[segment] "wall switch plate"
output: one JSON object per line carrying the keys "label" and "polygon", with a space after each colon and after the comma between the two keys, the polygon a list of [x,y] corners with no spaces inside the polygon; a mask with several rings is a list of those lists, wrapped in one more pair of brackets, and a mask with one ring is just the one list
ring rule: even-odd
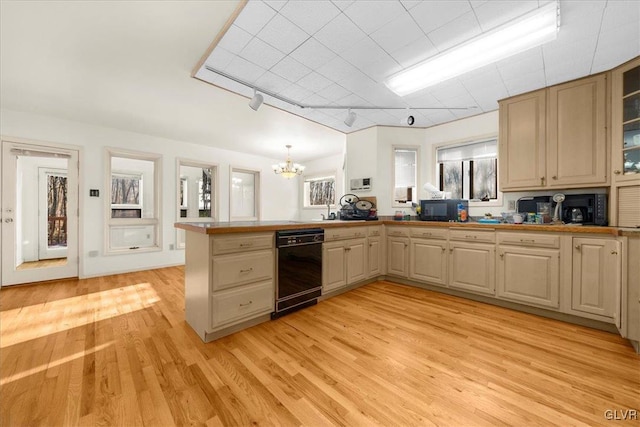
{"label": "wall switch plate", "polygon": [[99,190],[97,189],[90,189],[90,197],[99,197]]}
{"label": "wall switch plate", "polygon": [[516,207],[516,201],[514,200],[509,200],[508,203],[508,209],[511,211],[515,211]]}

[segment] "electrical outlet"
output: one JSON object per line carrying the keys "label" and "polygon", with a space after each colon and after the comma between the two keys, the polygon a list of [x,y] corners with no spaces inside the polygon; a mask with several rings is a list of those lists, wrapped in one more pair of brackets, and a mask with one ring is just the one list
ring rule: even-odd
{"label": "electrical outlet", "polygon": [[174,244],[169,244],[169,250],[174,250]]}
{"label": "electrical outlet", "polygon": [[511,211],[515,211],[516,207],[516,201],[514,200],[509,200],[508,203],[508,209]]}

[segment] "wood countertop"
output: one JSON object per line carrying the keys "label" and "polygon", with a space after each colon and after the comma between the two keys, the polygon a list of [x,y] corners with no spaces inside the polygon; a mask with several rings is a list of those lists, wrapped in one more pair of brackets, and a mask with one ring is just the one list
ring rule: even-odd
{"label": "wood countertop", "polygon": [[174,227],[190,231],[205,234],[219,234],[261,232],[315,228],[357,227],[381,225],[423,227],[471,228],[478,229],[516,231],[539,232],[562,232],[578,234],[600,234],[616,236],[640,236],[640,229],[594,226],[553,225],[543,224],[483,224],[475,222],[462,223],[452,222],[382,220],[378,221],[330,221],[261,221],[227,222],[189,223],[175,223]]}

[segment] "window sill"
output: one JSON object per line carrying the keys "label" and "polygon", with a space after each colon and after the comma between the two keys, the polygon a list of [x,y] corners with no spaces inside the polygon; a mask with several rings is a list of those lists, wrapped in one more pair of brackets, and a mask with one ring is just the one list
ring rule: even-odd
{"label": "window sill", "polygon": [[120,255],[124,255],[140,253],[161,252],[162,248],[158,246],[153,246],[151,247],[147,247],[135,249],[126,248],[120,249],[112,249],[105,251],[105,255],[107,256]]}

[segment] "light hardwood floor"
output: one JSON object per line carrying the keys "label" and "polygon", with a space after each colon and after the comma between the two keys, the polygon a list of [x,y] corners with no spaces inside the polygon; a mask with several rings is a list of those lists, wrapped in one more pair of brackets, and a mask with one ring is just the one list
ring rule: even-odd
{"label": "light hardwood floor", "polygon": [[183,268],[168,268],[85,280],[72,280],[1,289],[0,293],[1,425],[217,425],[433,425],[612,425],[605,418],[606,409],[621,418],[627,409],[640,409],[640,358],[625,340],[616,335],[389,282],[377,282],[330,299],[315,306],[204,345],[184,321]]}

